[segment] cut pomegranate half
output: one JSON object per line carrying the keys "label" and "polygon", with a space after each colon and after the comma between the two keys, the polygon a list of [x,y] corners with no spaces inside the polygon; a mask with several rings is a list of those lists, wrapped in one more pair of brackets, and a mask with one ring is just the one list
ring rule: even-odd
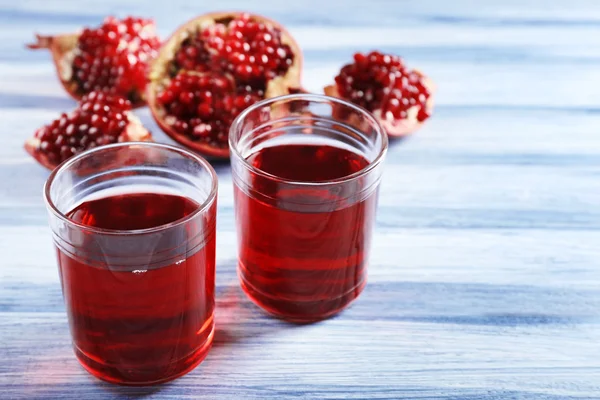
{"label": "cut pomegranate half", "polygon": [[433,109],[433,95],[435,87],[432,81],[419,71],[407,69],[400,57],[374,51],[368,54],[358,53],[354,55],[354,62],[343,67],[335,79],[335,83],[325,88],[325,94],[344,99],[361,106],[372,112],[386,130],[389,137],[398,137],[405,136],[419,129],[430,116]]}
{"label": "cut pomegranate half", "polygon": [[145,89],[147,82],[148,64],[157,54],[161,42],[155,32],[155,25],[152,20],[133,17],[127,17],[121,21],[109,16],[100,27],[94,28],[85,28],[81,33],[65,34],[50,36],[36,35],[37,41],[27,46],[31,49],[48,49],[52,54],[59,78],[66,91],[77,100],[91,91],[101,91],[124,96],[136,107],[144,104]]}
{"label": "cut pomegranate half", "polygon": [[38,129],[33,136],[25,142],[25,150],[44,167],[52,169],[62,162],[74,155],[98,146],[119,142],[152,141],[151,135],[136,117],[129,112],[131,105],[129,101],[123,97],[99,92],[92,92],[82,98],[81,102],[72,112],[63,114],[51,123]]}
{"label": "cut pomegranate half", "polygon": [[225,12],[203,15],[193,19],[182,26],[165,42],[151,67],[147,98],[154,118],[166,134],[178,142],[202,154],[218,158],[229,157],[228,133],[232,120],[247,107],[262,99],[299,91],[302,56],[298,45],[281,25],[264,17],[245,13]]}

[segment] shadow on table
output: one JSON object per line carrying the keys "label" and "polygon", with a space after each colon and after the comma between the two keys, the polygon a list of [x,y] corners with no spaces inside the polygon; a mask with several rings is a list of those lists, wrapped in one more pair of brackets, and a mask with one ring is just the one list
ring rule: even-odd
{"label": "shadow on table", "polygon": [[119,396],[127,396],[127,398],[142,398],[153,395],[169,387],[173,382],[169,382],[154,386],[133,387],[113,385],[105,382],[100,381],[90,376],[91,379],[93,379],[95,386],[104,393],[108,392],[114,395]]}
{"label": "shadow on table", "polygon": [[284,330],[299,329],[304,325],[284,321],[274,317],[262,310],[248,299],[241,289],[237,280],[229,284],[217,294],[217,303],[215,321],[215,335],[213,343],[213,351],[218,351],[219,348],[230,346],[249,340],[255,339],[265,335],[270,335]]}

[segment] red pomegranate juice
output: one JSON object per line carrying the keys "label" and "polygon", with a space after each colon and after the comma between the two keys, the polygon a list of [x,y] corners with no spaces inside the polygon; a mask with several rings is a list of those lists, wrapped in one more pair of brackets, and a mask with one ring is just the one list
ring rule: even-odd
{"label": "red pomegranate juice", "polygon": [[[213,330],[215,255],[215,234],[199,239],[199,232],[187,225],[173,233],[158,233],[143,240],[143,246],[117,234],[102,237],[82,231],[81,246],[71,254],[59,248],[58,253],[60,273],[76,354],[86,369],[96,376],[115,383],[140,384],[155,383],[172,379],[189,371],[203,359],[211,344]],[[152,228],[171,223],[187,216],[198,208],[198,204],[188,198],[174,195],[150,193],[135,193],[106,197],[84,202],[66,215],[71,219],[83,225],[110,230],[136,230]],[[113,257],[115,253],[125,254],[125,257]]]}
{"label": "red pomegranate juice", "polygon": [[[237,221],[240,252],[239,261],[239,273],[243,289],[254,302],[273,314],[292,321],[305,322],[325,318],[340,311],[359,295],[366,282],[366,267],[377,200],[377,190],[362,196],[350,186],[340,191],[324,185],[285,185],[254,175],[250,177],[250,187],[245,189],[235,188]],[[279,178],[301,182],[326,182],[346,177],[363,169],[369,164],[365,158],[351,151],[331,146],[290,144],[264,148],[246,158],[249,163],[262,171]]]}

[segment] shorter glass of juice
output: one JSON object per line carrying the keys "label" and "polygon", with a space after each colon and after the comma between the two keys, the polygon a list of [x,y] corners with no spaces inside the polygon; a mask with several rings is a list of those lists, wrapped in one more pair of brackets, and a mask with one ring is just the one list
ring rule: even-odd
{"label": "shorter glass of juice", "polygon": [[98,378],[114,383],[130,385],[148,385],[167,381],[187,373],[202,361],[207,354],[213,340],[215,297],[215,237],[217,182],[216,173],[205,160],[185,150],[170,146],[151,143],[121,143],[93,149],[67,161],[54,170],[46,183],[44,194],[57,253],[60,277],[76,356],[85,369]]}

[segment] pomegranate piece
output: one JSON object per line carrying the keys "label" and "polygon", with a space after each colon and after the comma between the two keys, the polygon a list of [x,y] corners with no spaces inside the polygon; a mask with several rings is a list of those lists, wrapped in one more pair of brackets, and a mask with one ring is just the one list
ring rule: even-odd
{"label": "pomegranate piece", "polygon": [[148,64],[157,55],[160,41],[155,32],[155,25],[153,20],[133,17],[128,17],[121,20],[108,16],[102,25],[96,28],[85,28],[81,33],[52,36],[37,35],[37,42],[29,45],[31,49],[49,49],[52,53],[60,80],[69,94],[77,99],[92,91],[103,91],[124,96],[135,106],[143,105],[147,80]]}
{"label": "pomegranate piece", "polygon": [[64,113],[58,118],[49,124],[38,129],[32,138],[28,139],[25,144],[26,151],[45,167],[51,169],[72,156],[89,149],[99,146],[118,142],[135,141],[148,141],[152,139],[150,134],[136,117],[130,113],[131,103],[122,96],[108,94],[100,92],[92,92],[82,98],[80,104],[69,114]]}
{"label": "pomegranate piece", "polygon": [[419,71],[408,69],[400,57],[375,51],[368,54],[358,53],[354,55],[354,62],[344,66],[335,78],[335,84],[325,87],[325,93],[331,96],[342,98],[367,109],[379,120],[391,137],[408,135],[418,129],[431,115],[433,106],[433,95],[434,87],[433,82]]}
{"label": "pomegranate piece", "polygon": [[234,118],[247,107],[262,99],[300,90],[301,53],[297,44],[281,25],[264,17],[243,13],[214,13],[197,17],[181,27],[165,42],[151,67],[148,101],[155,119],[168,136],[200,153],[214,157],[227,158],[229,154],[227,141],[229,128]]}

